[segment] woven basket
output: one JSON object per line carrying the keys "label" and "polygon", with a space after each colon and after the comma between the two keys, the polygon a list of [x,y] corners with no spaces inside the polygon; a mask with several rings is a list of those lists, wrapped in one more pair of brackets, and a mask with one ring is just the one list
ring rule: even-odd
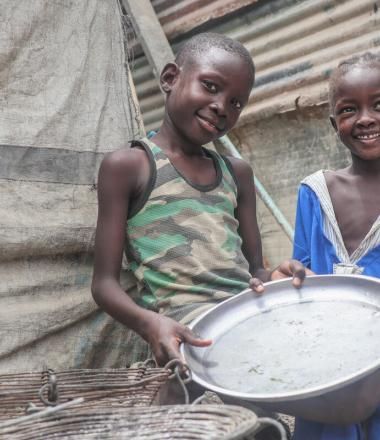
{"label": "woven basket", "polygon": [[[85,398],[80,408],[105,407],[115,406],[117,407],[148,406],[152,405],[162,385],[166,383],[171,372],[167,369],[142,367],[141,368],[117,369],[73,370],[53,373],[49,370],[42,373],[31,373],[9,374],[0,375],[0,421],[25,415],[26,408],[35,406],[42,410],[47,405],[61,404],[79,397]],[[51,386],[55,383],[54,390]]]}
{"label": "woven basket", "polygon": [[228,405],[175,405],[171,406],[159,406],[126,408],[94,409],[83,409],[82,406],[68,410],[59,411],[53,414],[43,416],[39,415],[32,419],[19,422],[13,420],[14,424],[5,428],[0,428],[0,438],[9,438],[13,440],[46,440],[55,439],[66,440],[79,439],[83,440],[92,439],[118,439],[151,440],[177,439],[184,440],[233,440],[248,438],[255,431],[258,424],[257,416],[250,410],[240,407]]}

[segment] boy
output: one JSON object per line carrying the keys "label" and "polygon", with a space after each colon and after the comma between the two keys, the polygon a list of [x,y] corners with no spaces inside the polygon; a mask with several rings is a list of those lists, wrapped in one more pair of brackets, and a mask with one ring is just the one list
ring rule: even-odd
{"label": "boy", "polygon": [[[261,244],[256,218],[255,193],[252,171],[244,161],[231,158],[225,160],[219,155],[202,147],[228,132],[235,125],[242,110],[247,103],[254,81],[254,67],[249,53],[240,43],[218,34],[199,34],[185,44],[173,62],[166,65],[161,75],[161,86],[166,95],[165,116],[159,132],[150,140],[132,142],[132,148],[113,152],[105,157],[100,168],[98,185],[99,207],[95,247],[95,264],[92,288],[94,299],[105,311],[138,334],[149,344],[158,364],[163,366],[169,359],[180,358],[179,343],[185,342],[198,346],[207,346],[212,342],[193,335],[185,325],[199,313],[251,285],[258,293],[263,290],[262,282],[293,275],[295,285],[299,286],[305,274],[303,266],[296,261],[287,261],[271,273],[263,268]],[[139,296],[135,303],[122,289],[119,282],[122,257],[124,249],[128,258],[129,268],[138,280]],[[145,357],[138,352],[131,362],[139,360],[138,356]]]}
{"label": "boy", "polygon": [[[294,256],[317,274],[341,273],[364,274],[380,278],[380,56],[368,53],[344,61],[331,73],[329,98],[331,111],[330,120],[338,136],[351,153],[352,163],[346,168],[335,171],[320,171],[306,178],[302,183],[299,192],[294,245]],[[364,424],[326,425],[300,419],[296,421],[295,440],[358,440],[362,439],[375,440],[380,439],[380,407],[374,412],[374,408],[379,402],[361,402],[359,408],[352,401],[352,415],[341,414],[346,423],[350,421],[365,420]]]}

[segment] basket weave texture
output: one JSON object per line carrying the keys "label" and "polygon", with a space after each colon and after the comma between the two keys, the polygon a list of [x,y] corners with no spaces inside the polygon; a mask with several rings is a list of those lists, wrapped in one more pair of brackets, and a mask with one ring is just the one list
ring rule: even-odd
{"label": "basket weave texture", "polygon": [[[58,399],[54,404],[61,404],[80,397],[84,398],[81,409],[105,407],[121,407],[148,406],[152,405],[162,385],[166,383],[171,371],[161,368],[140,367],[142,368],[118,369],[83,369],[64,371],[54,373],[57,385]],[[49,385],[51,377],[51,372],[46,371],[42,373],[24,373],[0,375],[0,422],[11,418],[24,416],[27,406],[31,404],[40,409],[46,408],[39,398],[39,392],[43,386],[42,396],[45,401],[49,401]]]}
{"label": "basket weave texture", "polygon": [[0,438],[10,438],[14,440],[45,440],[58,439],[62,440],[83,439],[97,439],[170,440],[235,440],[242,439],[254,431],[257,425],[257,417],[253,412],[244,408],[230,405],[174,405],[172,406],[161,406],[101,409],[85,409],[73,407],[69,410],[65,410],[36,420],[31,420],[0,430]]}

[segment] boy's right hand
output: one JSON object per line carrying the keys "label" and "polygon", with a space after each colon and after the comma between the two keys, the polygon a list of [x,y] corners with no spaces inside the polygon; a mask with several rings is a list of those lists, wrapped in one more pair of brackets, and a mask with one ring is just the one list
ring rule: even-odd
{"label": "boy's right hand", "polygon": [[145,338],[149,343],[156,361],[159,366],[165,366],[166,363],[173,359],[182,359],[179,349],[180,343],[185,342],[198,347],[204,347],[208,346],[213,342],[209,339],[202,339],[198,337],[187,327],[177,322],[172,319],[154,312],[146,329]]}

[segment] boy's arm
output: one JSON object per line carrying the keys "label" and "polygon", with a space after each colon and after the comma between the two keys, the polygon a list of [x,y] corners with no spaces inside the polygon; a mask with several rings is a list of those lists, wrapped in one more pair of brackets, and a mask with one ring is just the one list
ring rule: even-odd
{"label": "boy's arm", "polygon": [[205,341],[195,338],[189,329],[168,318],[138,306],[123,290],[120,284],[120,277],[121,265],[125,242],[125,234],[129,204],[131,199],[144,184],[144,176],[149,176],[149,164],[144,152],[137,149],[129,150],[125,149],[110,154],[105,157],[100,167],[98,183],[98,217],[95,242],[95,255],[92,291],[94,299],[101,308],[117,320],[136,332],[146,340],[150,345],[158,363],[163,366],[171,358],[180,358],[179,348],[179,341],[185,341],[194,345],[208,345],[210,341]]}
{"label": "boy's arm", "polygon": [[249,263],[250,272],[253,277],[250,283],[251,287],[258,292],[263,292],[262,282],[288,277],[293,277],[293,284],[298,287],[302,282],[305,276],[305,269],[302,264],[295,260],[287,260],[271,272],[265,269],[263,265],[261,236],[258,227],[256,211],[256,197],[253,173],[251,167],[244,161],[240,159],[229,157],[237,182],[238,190],[238,203],[236,211],[236,215],[239,222],[239,232],[243,240],[242,248],[243,252]]}

